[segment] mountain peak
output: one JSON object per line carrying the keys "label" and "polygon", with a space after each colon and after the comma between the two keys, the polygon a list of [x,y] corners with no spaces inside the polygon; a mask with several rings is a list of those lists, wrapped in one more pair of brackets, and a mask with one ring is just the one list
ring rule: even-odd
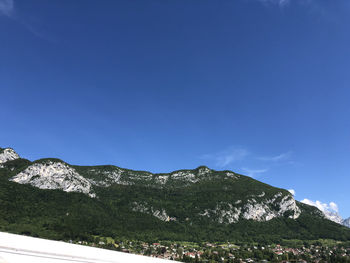
{"label": "mountain peak", "polygon": [[198,166],[195,170],[206,169],[213,170],[208,167],[204,165],[200,165],[202,166]]}
{"label": "mountain peak", "polygon": [[0,166],[8,161],[12,161],[13,160],[18,159],[21,157],[11,148],[0,148]]}

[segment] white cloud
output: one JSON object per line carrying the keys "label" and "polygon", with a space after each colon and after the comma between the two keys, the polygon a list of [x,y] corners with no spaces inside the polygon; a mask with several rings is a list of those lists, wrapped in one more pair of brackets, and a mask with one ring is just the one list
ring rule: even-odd
{"label": "white cloud", "polygon": [[280,6],[281,7],[283,7],[289,4],[290,2],[290,0],[258,0],[261,2],[265,4],[276,4]]}
{"label": "white cloud", "polygon": [[217,166],[220,167],[225,167],[234,162],[242,160],[247,156],[249,155],[249,153],[246,149],[240,148],[234,148],[232,147],[228,149],[217,153],[211,154],[206,154],[200,157],[204,159],[214,160]]}
{"label": "white cloud", "polygon": [[333,211],[338,212],[339,211],[338,208],[337,204],[333,202],[331,202],[330,201],[329,206]]}
{"label": "white cloud", "polygon": [[259,157],[258,159],[263,161],[267,161],[276,162],[286,160],[290,158],[291,154],[290,150],[289,152],[283,153],[280,154],[275,156],[271,156]]}
{"label": "white cloud", "polygon": [[289,189],[288,191],[289,191],[294,197],[296,193],[294,189]]}
{"label": "white cloud", "polygon": [[[318,201],[314,201],[307,199],[303,199],[301,202],[309,205],[317,207],[318,209],[322,211],[329,210],[333,210],[330,205],[331,204],[323,203],[321,202],[317,200]],[[332,201],[331,203],[333,203]]]}
{"label": "white cloud", "polygon": [[343,220],[341,216],[339,214],[338,206],[336,203],[332,202],[328,203],[330,204],[319,202],[321,201],[314,201],[307,199],[303,199],[301,202],[305,204],[317,207],[320,211],[322,211],[326,218],[337,223],[341,224]]}
{"label": "white cloud", "polygon": [[267,172],[269,170],[267,169],[256,169],[242,168],[242,170],[245,174],[246,175],[250,177],[256,177],[256,175]]}
{"label": "white cloud", "polygon": [[12,0],[0,0],[0,15],[2,15],[9,16],[9,17],[13,15],[14,9],[14,1]]}

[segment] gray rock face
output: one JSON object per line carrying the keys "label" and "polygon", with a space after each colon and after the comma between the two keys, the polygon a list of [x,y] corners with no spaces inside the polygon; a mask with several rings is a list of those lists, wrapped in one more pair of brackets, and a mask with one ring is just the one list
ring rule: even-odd
{"label": "gray rock face", "polygon": [[86,179],[80,175],[72,168],[62,162],[57,162],[49,161],[44,163],[35,163],[26,168],[26,169],[10,179],[11,181],[16,182],[22,184],[29,184],[33,186],[37,187],[41,189],[59,189],[68,192],[79,192],[87,194],[91,197],[96,197],[92,190],[91,183]]}
{"label": "gray rock face", "polygon": [[[282,197],[282,193],[278,193],[270,199],[266,199],[258,201],[253,198],[248,200],[247,203],[237,202],[233,204],[227,203],[219,203],[215,209],[206,209],[198,215],[210,218],[210,217],[215,218],[218,223],[237,223],[241,219],[257,221],[268,221],[274,218],[283,216],[285,213],[289,213],[289,218],[293,219],[297,219],[300,215],[301,211],[292,195],[283,196],[282,200],[278,200],[278,198]],[[257,197],[262,197],[265,195],[262,194]],[[270,208],[274,207],[278,209]]]}
{"label": "gray rock face", "polygon": [[13,149],[9,148],[5,148],[5,149],[0,150],[0,167],[2,167],[2,164],[8,161],[11,161],[20,158],[20,157]]}
{"label": "gray rock face", "polygon": [[176,221],[176,218],[174,217],[170,217],[164,209],[156,209],[149,205],[145,202],[141,203],[135,202],[133,202],[132,206],[132,210],[135,212],[139,212],[152,215],[157,218],[163,221],[167,222],[172,221]]}

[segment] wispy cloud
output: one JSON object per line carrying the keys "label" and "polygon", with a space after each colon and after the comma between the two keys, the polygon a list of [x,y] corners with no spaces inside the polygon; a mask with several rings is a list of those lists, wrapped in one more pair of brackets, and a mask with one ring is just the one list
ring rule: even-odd
{"label": "wispy cloud", "polygon": [[215,161],[215,164],[219,167],[225,167],[229,165],[234,162],[243,160],[245,157],[249,155],[249,153],[246,149],[242,148],[237,148],[231,147],[229,148],[220,152],[212,154],[206,154],[201,156],[200,158],[202,159],[211,160]]}
{"label": "wispy cloud", "polygon": [[266,161],[276,162],[281,161],[288,160],[290,157],[292,153],[292,152],[289,151],[289,152],[282,153],[278,155],[274,156],[270,156],[258,157],[259,160]]}
{"label": "wispy cloud", "polygon": [[321,203],[323,202],[316,200],[318,201],[313,201],[308,199],[304,199],[300,202],[317,207],[319,209],[324,212],[325,210],[338,213],[339,212],[338,205],[334,202],[330,202],[329,204],[325,203]]}
{"label": "wispy cloud", "polygon": [[314,6],[319,6],[319,2],[321,2],[322,1],[308,0],[255,0],[265,5],[272,5],[282,7],[280,8],[286,7],[292,4],[298,4],[304,6],[309,6],[307,7]]}
{"label": "wispy cloud", "polygon": [[289,191],[294,197],[296,193],[294,189],[289,189],[288,191]]}
{"label": "wispy cloud", "polygon": [[264,173],[268,171],[268,169],[255,169],[244,168],[240,169],[242,170],[244,174],[250,177],[256,178],[258,175]]}
{"label": "wispy cloud", "polygon": [[261,2],[265,4],[271,4],[280,5],[278,6],[283,7],[289,4],[290,2],[290,0],[258,0]]}
{"label": "wispy cloud", "polygon": [[42,25],[38,27],[34,26],[21,16],[19,16],[17,11],[15,8],[15,4],[14,0],[0,0],[0,16],[4,16],[20,24],[35,36],[51,42],[56,42],[56,40],[51,33],[49,33],[42,29]]}
{"label": "wispy cloud", "polygon": [[14,1],[12,0],[0,0],[0,15],[9,16],[7,17],[12,17],[14,13]]}

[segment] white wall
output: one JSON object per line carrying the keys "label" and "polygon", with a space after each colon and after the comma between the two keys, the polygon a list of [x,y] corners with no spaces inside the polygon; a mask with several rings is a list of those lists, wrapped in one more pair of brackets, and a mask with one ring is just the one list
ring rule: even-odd
{"label": "white wall", "polygon": [[165,260],[149,257],[102,249],[79,245],[71,244],[59,241],[54,241],[30,237],[4,233],[0,232],[0,263],[51,263],[55,263],[74,262],[78,263],[82,262],[87,263],[108,263],[138,262],[145,263],[159,263],[174,262],[176,261]]}

